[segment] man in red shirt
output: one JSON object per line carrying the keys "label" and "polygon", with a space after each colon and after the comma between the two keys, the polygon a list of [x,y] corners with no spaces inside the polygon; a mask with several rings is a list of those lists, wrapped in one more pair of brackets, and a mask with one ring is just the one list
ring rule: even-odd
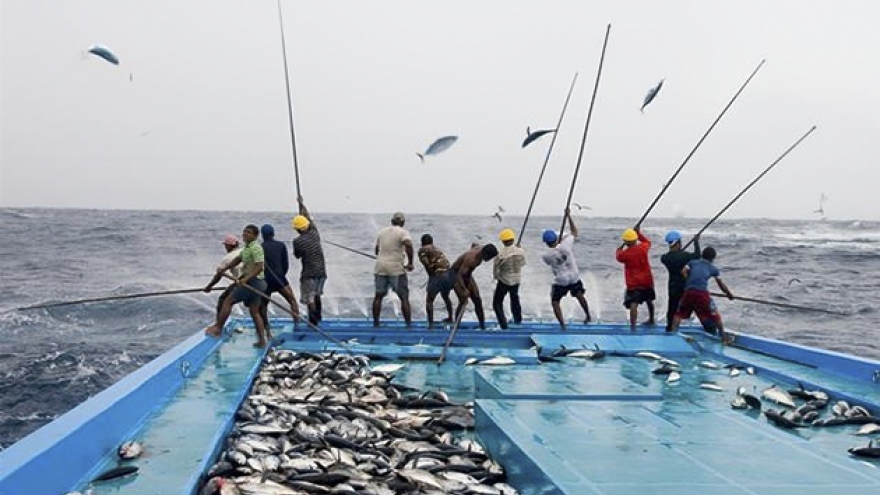
{"label": "man in red shirt", "polygon": [[616,259],[624,265],[626,289],[623,305],[629,309],[629,318],[631,330],[635,330],[636,321],[638,316],[638,306],[642,303],[646,303],[649,313],[649,319],[644,323],[651,326],[655,325],[654,303],[655,297],[654,283],[648,255],[652,242],[636,227],[635,229],[628,229],[622,233],[623,244],[616,251]]}

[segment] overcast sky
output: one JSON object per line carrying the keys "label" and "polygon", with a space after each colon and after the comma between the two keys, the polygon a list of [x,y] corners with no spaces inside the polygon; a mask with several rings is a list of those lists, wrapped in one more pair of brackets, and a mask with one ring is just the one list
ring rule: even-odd
{"label": "overcast sky", "polygon": [[[283,1],[283,8],[302,192],[313,212],[417,212],[491,214],[499,204],[510,212],[525,212],[550,140],[548,136],[521,150],[526,127],[554,127],[574,72],[580,75],[536,204],[537,214],[560,213],[572,180],[607,23],[612,25],[606,58],[574,200],[591,206],[593,215],[638,218],[762,58],[767,61],[656,206],[654,216],[710,217],[814,124],[819,128],[731,209],[726,217],[814,218],[822,193],[828,219],[880,219],[877,195],[880,135],[880,1],[861,1],[476,1]],[[230,1],[48,1],[0,0],[0,206],[287,211],[295,205],[295,189],[276,0]],[[415,154],[443,135],[460,136],[452,148],[421,163]],[[110,47],[122,61],[117,67],[84,52],[95,42]],[[666,80],[657,98],[640,114],[642,99],[662,78]]]}

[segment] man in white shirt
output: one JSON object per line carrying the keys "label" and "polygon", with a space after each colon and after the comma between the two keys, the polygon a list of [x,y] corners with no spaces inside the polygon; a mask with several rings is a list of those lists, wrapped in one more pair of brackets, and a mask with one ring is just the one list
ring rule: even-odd
{"label": "man in white shirt", "polygon": [[409,300],[408,283],[406,272],[413,270],[413,261],[414,253],[410,234],[403,227],[405,223],[404,213],[395,212],[391,220],[391,226],[385,227],[378,232],[375,248],[377,258],[374,271],[375,293],[372,308],[374,327],[379,327],[379,320],[382,302],[389,289],[393,290],[400,298],[402,314],[407,328],[411,327],[411,308]]}
{"label": "man in white shirt", "polygon": [[566,235],[559,239],[558,233],[549,229],[544,231],[542,238],[550,249],[542,257],[543,261],[551,267],[554,277],[551,293],[551,302],[555,315],[563,330],[566,328],[560,305],[561,298],[568,294],[575,296],[585,313],[584,323],[589,323],[591,319],[587,301],[585,297],[585,292],[572,249],[574,241],[579,233],[570,215],[570,211],[566,207],[565,214],[569,223],[570,235]]}
{"label": "man in white shirt", "polygon": [[[222,243],[227,253],[222,259],[218,266],[214,276],[207,286],[202,291],[209,293],[222,277],[222,272],[227,269],[240,253],[242,249],[239,246],[239,240],[235,235],[229,234],[224,237]],[[226,297],[228,297],[235,288],[235,284],[230,284],[223,292],[218,299],[216,310],[216,314],[219,315],[220,309]],[[237,279],[241,277],[242,265],[238,264],[230,270],[230,275]]]}

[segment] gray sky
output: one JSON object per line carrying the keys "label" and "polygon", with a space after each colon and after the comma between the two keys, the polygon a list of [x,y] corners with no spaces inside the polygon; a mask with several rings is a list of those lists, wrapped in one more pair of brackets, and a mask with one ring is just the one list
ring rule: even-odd
{"label": "gray sky", "polygon": [[[606,25],[612,25],[606,60],[574,200],[592,206],[594,215],[638,217],[762,58],[766,63],[658,204],[653,215],[711,216],[808,129],[815,124],[818,129],[731,209],[726,217],[813,218],[823,192],[828,219],[880,219],[876,190],[880,123],[880,1],[604,1],[405,1],[283,1],[302,190],[313,212],[419,212],[492,214],[498,204],[520,214],[527,208],[550,138],[521,149],[526,127],[554,127],[574,71],[580,75],[535,207],[538,214],[560,213],[574,171]],[[289,210],[296,204],[276,1],[44,1],[0,0],[0,206],[26,206],[171,209]],[[420,164],[415,154],[448,133],[460,136],[454,147]],[[83,53],[93,43],[108,45],[122,60],[118,67]],[[645,93],[663,77],[665,86],[643,114],[638,111]]]}

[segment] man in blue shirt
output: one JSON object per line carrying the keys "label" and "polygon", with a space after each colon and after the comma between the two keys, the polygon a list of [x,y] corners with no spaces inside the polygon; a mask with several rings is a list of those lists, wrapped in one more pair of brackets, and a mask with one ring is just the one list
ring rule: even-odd
{"label": "man in blue shirt", "polygon": [[[260,230],[263,238],[262,247],[264,252],[265,266],[266,293],[270,298],[273,293],[279,293],[287,302],[294,321],[298,320],[299,315],[298,306],[294,293],[286,277],[289,267],[289,260],[286,246],[283,242],[275,240],[275,230],[271,224],[263,224]],[[261,299],[260,313],[266,326],[268,339],[272,337],[268,316],[269,299]]]}
{"label": "man in blue shirt", "polygon": [[702,252],[702,258],[688,262],[681,272],[686,279],[685,289],[672,323],[672,332],[677,331],[682,320],[689,318],[694,311],[706,331],[713,334],[717,331],[723,345],[733,342],[725,334],[722,320],[717,308],[708,291],[708,280],[713,277],[719,287],[731,301],[735,297],[720,277],[720,270],[712,264],[716,256],[716,250],[711,247],[706,247]]}

